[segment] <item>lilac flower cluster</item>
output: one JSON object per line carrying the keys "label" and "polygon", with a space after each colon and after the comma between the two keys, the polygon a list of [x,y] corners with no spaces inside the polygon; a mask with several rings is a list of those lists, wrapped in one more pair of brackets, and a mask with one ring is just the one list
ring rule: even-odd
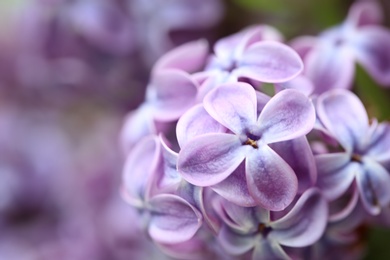
{"label": "lilac flower cluster", "polygon": [[[379,9],[374,2],[357,2],[352,8],[345,23],[325,32],[318,37],[300,38],[292,42],[290,47],[283,43],[283,36],[275,29],[266,25],[253,26],[218,41],[210,54],[207,42],[202,40],[188,43],[173,50],[159,59],[153,68],[144,104],[127,116],[120,139],[127,160],[123,172],[123,197],[129,204],[138,209],[149,237],[169,257],[184,259],[205,259],[210,256],[220,259],[322,259],[325,252],[345,256],[344,259],[357,258],[363,249],[361,227],[368,224],[389,224],[383,221],[390,210],[390,137],[389,124],[369,119],[364,106],[357,96],[349,90],[354,74],[354,61],[358,61],[380,84],[389,85],[390,65],[390,32],[378,25],[381,17]],[[265,87],[273,84],[275,94],[266,94]]]}

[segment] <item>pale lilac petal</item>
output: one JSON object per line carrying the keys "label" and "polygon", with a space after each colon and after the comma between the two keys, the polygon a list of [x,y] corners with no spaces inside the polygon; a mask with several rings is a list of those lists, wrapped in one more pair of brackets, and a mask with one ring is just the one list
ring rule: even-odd
{"label": "pale lilac petal", "polygon": [[242,145],[240,140],[236,135],[219,133],[221,134],[206,134],[195,138],[188,142],[182,149],[179,154],[178,161],[178,170],[185,180],[197,186],[209,186],[217,184],[228,177],[239,165],[244,159],[247,153],[252,147]]}
{"label": "pale lilac petal", "polygon": [[359,32],[354,35],[353,47],[355,51],[356,59],[367,71],[376,81],[385,86],[390,86],[390,31],[384,28],[377,26],[366,26],[368,27],[361,28]]}
{"label": "pale lilac petal", "polygon": [[285,90],[276,94],[265,106],[258,119],[258,124],[260,128],[259,132],[261,136],[261,140],[266,143],[270,143],[284,141],[299,137],[304,135],[311,131],[314,126],[315,120],[315,111],[312,102],[303,94],[296,90]]}
{"label": "pale lilac petal", "polygon": [[373,133],[370,139],[371,143],[367,151],[366,155],[367,155],[374,159],[378,162],[383,164],[388,165],[390,161],[390,124],[385,122],[378,124]]}
{"label": "pale lilac petal", "polygon": [[204,107],[209,114],[216,120],[224,126],[236,134],[241,134],[247,127],[255,124],[256,120],[256,105],[257,103],[255,90],[249,84],[237,82],[237,83],[226,84],[215,89],[208,94],[204,99]]}
{"label": "pale lilac petal", "polygon": [[325,230],[327,224],[328,212],[328,207],[327,202],[318,189],[312,188],[304,193],[290,212],[282,218],[276,221],[271,223],[272,230],[269,237],[276,240],[282,245],[294,247],[302,247],[312,245],[321,237]]}
{"label": "pale lilac petal", "polygon": [[293,48],[299,55],[299,56],[304,60],[306,56],[315,45],[316,47],[318,40],[318,38],[313,36],[302,36],[292,40],[289,44],[289,46]]}
{"label": "pale lilac petal", "polygon": [[358,1],[353,4],[350,8],[346,22],[351,26],[355,27],[359,27],[369,25],[382,24],[383,16],[381,8],[377,1]]}
{"label": "pale lilac petal", "polygon": [[[334,201],[334,202],[329,204],[329,222],[335,222],[340,221],[348,217],[353,211],[357,206],[357,204],[359,200],[359,192],[356,185],[352,185],[351,188],[353,189],[349,192],[348,196],[343,196],[338,200]],[[340,203],[339,200],[343,200],[347,199],[347,203],[345,204]]]}
{"label": "pale lilac petal", "polygon": [[247,234],[256,232],[258,225],[258,220],[256,217],[256,209],[251,207],[244,207],[238,206],[228,201],[221,198],[217,198],[213,203],[213,207],[221,219],[223,223],[238,232],[242,234]]}
{"label": "pale lilac petal", "polygon": [[378,215],[380,212],[382,207],[387,206],[390,202],[390,175],[388,171],[375,161],[366,158],[363,162],[363,170],[356,176],[356,180],[359,190],[363,205],[370,214],[374,215]]}
{"label": "pale lilac petal", "polygon": [[250,194],[248,189],[246,180],[245,175],[245,163],[243,162],[238,167],[235,171],[224,180],[217,184],[211,187],[214,191],[227,200],[235,204],[245,207],[253,207],[257,204]]}
{"label": "pale lilac petal", "polygon": [[297,53],[288,46],[278,42],[272,41],[263,41],[252,45],[245,51],[238,62],[237,68],[232,72],[239,77],[245,77],[259,81],[273,83],[284,82],[292,79],[302,72],[303,68],[303,62]]}
{"label": "pale lilac petal", "polygon": [[142,205],[145,200],[147,200],[150,195],[151,189],[154,179],[156,170],[160,162],[160,144],[157,136],[148,136],[141,140],[134,148],[128,156],[123,171],[123,182],[127,201],[132,204],[138,206]]}
{"label": "pale lilac petal", "polygon": [[240,235],[236,233],[226,226],[223,226],[219,234],[217,239],[220,244],[226,252],[232,255],[241,255],[247,252],[252,249],[255,245],[255,241],[256,241],[252,235],[246,235],[248,236]]}
{"label": "pale lilac petal", "polygon": [[341,88],[343,89],[350,88],[354,77],[355,65],[353,56],[347,48],[338,47],[327,42],[323,42],[319,44],[308,53],[305,58],[305,74],[313,83],[315,88],[313,92],[320,94],[328,90]]}
{"label": "pale lilac petal", "polygon": [[159,59],[153,69],[153,73],[157,72],[164,69],[177,69],[182,70],[186,72],[191,73],[195,72],[203,68],[205,64],[209,49],[208,44],[206,40],[199,40],[191,42],[182,45],[174,49],[167,53]]}
{"label": "pale lilac petal", "polygon": [[291,166],[295,173],[298,179],[298,192],[301,193],[314,185],[317,179],[317,170],[314,157],[309,144],[306,137],[303,136],[292,140],[276,143],[271,144],[270,147],[275,151]]}
{"label": "pale lilac petal", "polygon": [[249,192],[258,204],[266,209],[274,211],[279,211],[285,209],[293,200],[297,192],[298,184],[296,175],[292,169],[279,155],[266,145],[262,145],[257,149],[253,149],[246,159],[246,176]]}
{"label": "pale lilac petal", "polygon": [[154,118],[163,121],[172,121],[177,119],[189,108],[194,104],[197,93],[197,84],[191,79],[190,75],[182,71],[176,70],[165,70],[154,73],[152,79],[151,86],[148,90],[147,95],[147,101],[153,104],[154,110]]}
{"label": "pale lilac petal", "polygon": [[291,260],[291,257],[289,257],[277,241],[271,241],[268,239],[258,238],[258,242],[257,240],[252,256],[252,259],[259,259],[278,260]]}
{"label": "pale lilac petal", "polygon": [[240,59],[242,54],[252,45],[261,41],[279,41],[279,42],[283,41],[283,37],[279,31],[272,27],[267,25],[256,25],[248,28],[244,31],[245,33],[242,38],[237,47],[236,54],[236,59]]}
{"label": "pale lilac petal", "polygon": [[207,113],[202,104],[199,104],[186,112],[179,120],[176,127],[176,133],[178,142],[180,147],[182,147],[189,141],[195,137],[203,134],[212,133],[217,133],[224,132],[225,128],[221,124],[216,121]]}
{"label": "pale lilac petal", "polygon": [[267,103],[268,103],[271,98],[271,97],[261,92],[257,91],[256,91],[257,109],[257,116],[258,118],[261,112],[264,108]]}
{"label": "pale lilac petal", "polygon": [[317,113],[321,123],[325,126],[347,151],[352,151],[355,147],[359,147],[360,142],[364,141],[364,136],[367,134],[369,126],[367,114],[363,105],[359,98],[351,92],[346,90],[332,90],[320,96],[317,103]]}
{"label": "pale lilac petal", "polygon": [[309,96],[313,93],[314,89],[314,85],[313,84],[307,77],[303,75],[300,75],[295,78],[287,82],[278,84],[275,87],[283,89],[294,89],[299,91],[305,95],[305,96]]}
{"label": "pale lilac petal", "polygon": [[202,225],[202,216],[200,212],[185,200],[177,196],[168,194],[161,195],[158,195],[150,199],[149,204],[151,208],[151,217],[148,230],[151,237],[158,242],[171,244],[183,242],[191,239]]}
{"label": "pale lilac petal", "polygon": [[158,185],[160,190],[169,191],[175,191],[181,183],[182,179],[181,175],[177,172],[177,162],[178,154],[173,151],[168,147],[166,139],[160,134],[159,138],[161,145],[162,161],[162,165],[159,166],[163,173],[159,180]]}
{"label": "pale lilac petal", "polygon": [[360,165],[356,162],[352,162],[349,154],[345,153],[336,153],[332,154],[321,154],[315,156],[318,172],[318,178],[317,185],[322,191],[326,198],[331,201],[338,198],[346,192],[348,188],[352,183],[356,175],[359,171]]}

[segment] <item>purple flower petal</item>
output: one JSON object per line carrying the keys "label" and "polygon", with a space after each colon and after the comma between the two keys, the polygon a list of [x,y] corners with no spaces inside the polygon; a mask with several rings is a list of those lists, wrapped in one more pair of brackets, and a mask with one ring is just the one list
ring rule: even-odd
{"label": "purple flower petal", "polygon": [[218,241],[223,248],[226,252],[232,255],[241,255],[247,252],[252,249],[255,245],[256,240],[255,240],[253,236],[251,235],[246,236],[237,234],[229,228],[227,226],[223,226],[221,229],[220,233],[218,235]]}
{"label": "purple flower petal", "polygon": [[252,197],[249,192],[247,185],[245,174],[245,164],[243,161],[238,167],[235,171],[224,180],[217,184],[211,187],[214,191],[227,200],[235,204],[245,207],[252,207],[257,205],[256,201]]}
{"label": "purple flower petal", "polygon": [[303,60],[304,60],[306,56],[314,46],[316,46],[318,40],[317,37],[309,36],[302,36],[292,40],[289,44],[299,55]]}
{"label": "purple flower petal", "polygon": [[327,42],[323,42],[317,45],[305,58],[305,74],[313,83],[315,87],[314,92],[320,94],[328,90],[341,88],[343,89],[350,88],[353,80],[355,68],[354,59],[350,52],[345,48],[337,47]]}
{"label": "purple flower petal", "polygon": [[213,202],[213,206],[215,210],[221,219],[224,224],[228,226],[232,229],[242,234],[254,233],[257,229],[258,224],[258,220],[256,214],[256,208],[246,207],[242,207],[225,200],[220,197]]}
{"label": "purple flower petal", "polygon": [[271,97],[261,92],[257,91],[256,91],[257,109],[257,116],[258,118],[261,112],[264,108],[266,104],[270,101]]}
{"label": "purple flower petal", "polygon": [[361,64],[374,79],[381,84],[386,86],[390,85],[390,31],[380,27],[372,26],[368,26],[361,29],[354,37],[353,48],[354,48],[357,61]]}
{"label": "purple flower petal", "polygon": [[205,64],[208,53],[208,45],[207,41],[203,40],[199,40],[191,42],[182,45],[174,49],[167,53],[159,59],[153,69],[153,73],[166,69],[177,69],[182,70],[186,72],[191,73],[195,72],[201,69]]}
{"label": "purple flower petal", "polygon": [[259,81],[273,83],[284,82],[292,79],[302,72],[303,68],[303,62],[297,53],[289,47],[281,43],[273,41],[263,41],[252,45],[244,52],[241,58],[238,62],[237,67],[233,73],[239,77],[245,77]]}
{"label": "purple flower petal", "polygon": [[178,154],[171,150],[166,143],[165,139],[161,134],[159,138],[161,144],[162,160],[162,166],[160,163],[159,168],[162,169],[162,176],[160,176],[160,180],[158,182],[159,189],[167,192],[170,191],[176,191],[182,180],[181,176],[177,170],[177,162]]}
{"label": "purple flower petal", "polygon": [[377,215],[381,212],[381,207],[387,206],[390,201],[390,175],[383,166],[374,161],[366,158],[363,162],[363,170],[356,176],[356,180],[359,190],[363,205],[368,211],[371,215]]}
{"label": "purple flower petal", "polygon": [[225,128],[221,124],[216,121],[207,113],[202,104],[199,104],[186,112],[179,120],[177,124],[176,130],[178,142],[180,147],[182,147],[190,140],[199,135],[210,133],[217,133],[224,132]]}
{"label": "purple flower petal", "polygon": [[363,140],[368,131],[369,124],[368,123],[368,116],[362,103],[356,95],[349,91],[337,89],[339,90],[333,90],[323,94],[318,98],[317,109],[318,116],[322,123],[337,139],[344,148],[348,151],[352,151],[354,147],[359,147],[359,145]]}
{"label": "purple flower petal", "polygon": [[305,96],[309,96],[312,94],[314,90],[314,86],[312,82],[306,77],[302,75],[300,75],[295,78],[287,82],[278,84],[275,87],[283,89],[294,89],[299,91],[305,95]]}
{"label": "purple flower petal", "polygon": [[291,166],[295,173],[298,179],[298,192],[302,193],[303,192],[314,185],[317,179],[317,170],[314,157],[312,153],[311,148],[305,136],[291,140],[272,144],[269,146],[275,151]]}
{"label": "purple flower petal", "polygon": [[246,177],[249,191],[252,196],[259,205],[269,210],[278,211],[285,209],[293,200],[297,192],[298,184],[296,176],[291,168],[279,155],[266,145],[262,145],[257,149],[253,149],[253,151],[248,154],[246,161]]}
{"label": "purple flower petal", "polygon": [[158,195],[150,199],[149,204],[151,208],[151,217],[148,230],[151,237],[158,242],[171,244],[183,242],[191,239],[202,225],[202,216],[200,212],[185,200],[177,196],[168,194],[161,195]]}
{"label": "purple flower petal", "polygon": [[315,121],[315,115],[314,106],[308,98],[298,91],[294,90],[285,90],[276,94],[265,106],[258,119],[258,124],[260,128],[261,139],[266,143],[271,143],[289,140],[295,138],[305,135],[313,128]]}
{"label": "purple flower petal", "polygon": [[328,206],[326,201],[318,189],[313,188],[304,193],[290,212],[282,218],[274,222],[271,222],[272,231],[269,235],[270,239],[274,239],[283,245],[293,247],[302,247],[314,244],[322,235],[324,232],[327,224],[328,212]]}
{"label": "purple flower petal", "polygon": [[243,146],[238,136],[231,134],[220,134],[206,134],[195,138],[188,142],[179,153],[178,164],[178,170],[185,180],[197,186],[209,186],[217,184],[228,177],[239,165],[244,159],[247,153],[253,147],[247,146]]}
{"label": "purple flower petal", "polygon": [[152,103],[154,107],[154,118],[161,121],[172,121],[177,119],[189,108],[194,104],[197,93],[197,84],[191,79],[190,75],[182,71],[176,70],[165,70],[154,73],[152,79],[151,86],[148,90],[147,95],[148,102]]}
{"label": "purple flower petal", "polygon": [[270,241],[269,239],[259,238],[256,244],[252,255],[252,259],[256,259],[283,260],[291,260],[291,257],[289,257],[280,245],[280,244],[275,241]]}
{"label": "purple flower petal", "polygon": [[145,200],[147,200],[150,195],[155,173],[160,161],[160,144],[157,136],[148,136],[141,140],[134,148],[127,158],[123,172],[123,179],[126,196],[127,201],[135,206],[141,206]]}
{"label": "purple flower petal", "polygon": [[348,188],[352,183],[356,175],[359,171],[360,165],[356,162],[351,162],[350,154],[344,153],[336,153],[332,154],[323,154],[315,156],[318,172],[318,180],[317,185],[322,191],[326,198],[331,201],[339,197],[346,192]]}
{"label": "purple flower petal", "polygon": [[372,158],[373,158],[378,162],[382,164],[388,165],[390,162],[390,124],[388,123],[383,122],[383,123],[378,124],[373,132],[372,136],[370,136],[370,141],[369,148],[366,154]]}
{"label": "purple flower petal", "polygon": [[351,7],[348,14],[347,21],[348,25],[355,27],[355,28],[364,26],[368,25],[372,25],[381,24],[383,19],[383,15],[380,7],[377,1],[358,1],[360,2],[355,2]]}
{"label": "purple flower petal", "polygon": [[211,91],[204,99],[204,107],[209,114],[216,120],[224,126],[236,134],[241,134],[245,129],[248,126],[254,125],[256,121],[256,103],[257,105],[255,89],[247,83],[241,83],[237,82],[237,83],[226,84]]}
{"label": "purple flower petal", "polygon": [[[351,187],[351,191],[347,192],[347,196],[345,196],[345,195],[338,200],[334,201],[334,202],[329,204],[329,212],[330,210],[328,222],[335,222],[340,221],[348,217],[353,211],[357,206],[357,204],[359,200],[359,193],[356,185],[352,185]],[[340,205],[340,200],[345,200],[346,197],[348,203]],[[341,205],[341,210],[340,208]]]}

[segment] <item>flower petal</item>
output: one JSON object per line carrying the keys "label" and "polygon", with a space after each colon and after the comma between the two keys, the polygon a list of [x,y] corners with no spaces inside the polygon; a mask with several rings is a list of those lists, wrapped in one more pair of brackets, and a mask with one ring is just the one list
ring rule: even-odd
{"label": "flower petal", "polygon": [[252,259],[256,259],[283,260],[290,260],[293,259],[286,254],[286,253],[277,241],[270,241],[270,240],[259,237],[257,241],[252,255]]}
{"label": "flower petal", "polygon": [[266,143],[271,143],[289,140],[295,138],[305,135],[314,127],[315,119],[315,112],[314,107],[310,100],[303,94],[296,90],[288,89],[290,90],[285,90],[278,93],[266,104],[258,119],[259,131],[261,136],[261,140]]}
{"label": "flower petal", "polygon": [[250,152],[246,160],[246,176],[249,192],[258,204],[266,209],[274,211],[280,211],[287,207],[293,200],[297,192],[298,185],[297,178],[290,166],[275,152],[265,144],[256,149]]}
{"label": "flower petal", "polygon": [[314,46],[316,46],[318,39],[317,37],[311,36],[302,36],[294,39],[289,43],[289,47],[290,45],[299,55],[304,61],[306,56]]}
{"label": "flower petal", "polygon": [[237,83],[226,84],[211,91],[204,99],[204,107],[209,114],[216,120],[224,126],[236,134],[241,134],[246,127],[253,125],[256,121],[256,93],[252,86],[246,83],[237,82]]}
{"label": "flower petal", "polygon": [[369,126],[367,114],[363,105],[359,98],[350,91],[337,89],[339,90],[335,90],[329,91],[318,98],[317,105],[317,114],[322,123],[340,143],[347,151],[351,152],[354,148],[358,148],[360,145],[368,131]]}
{"label": "flower petal", "polygon": [[282,218],[270,224],[273,230],[269,233],[270,238],[277,240],[282,245],[293,247],[302,247],[314,244],[323,234],[327,225],[328,211],[328,206],[326,201],[318,189],[314,188],[308,190],[303,194],[289,213]]}
{"label": "flower petal", "polygon": [[334,46],[333,42],[329,43],[324,41],[314,47],[306,56],[304,61],[305,63],[305,74],[313,83],[315,88],[313,92],[320,94],[327,91],[326,90],[344,88],[342,89],[350,88],[353,80],[355,68],[354,60],[352,54],[345,48]]}
{"label": "flower petal", "polygon": [[241,58],[238,62],[237,68],[232,72],[239,77],[245,77],[259,81],[273,83],[285,82],[292,79],[302,72],[303,68],[303,62],[297,53],[292,49],[286,45],[275,41],[263,41],[252,45],[246,50],[244,52]]}
{"label": "flower petal", "polygon": [[245,207],[252,207],[257,205],[256,201],[252,197],[249,192],[245,176],[245,164],[243,161],[238,167],[235,171],[224,180],[217,184],[211,187],[214,191],[227,200],[237,205]]}
{"label": "flower petal", "polygon": [[150,195],[152,184],[158,167],[160,162],[160,144],[157,136],[148,136],[141,140],[134,148],[128,156],[126,160],[123,172],[123,179],[127,202],[135,206],[141,206],[145,200],[147,200]]}
{"label": "flower petal", "polygon": [[359,190],[363,205],[370,214],[374,215],[378,215],[380,212],[382,207],[384,207],[388,205],[390,201],[390,175],[383,166],[372,160],[365,158],[363,161],[363,170],[356,176],[356,180]]}
{"label": "flower petal", "polygon": [[166,191],[164,192],[172,191],[176,191],[182,180],[181,176],[177,170],[177,162],[178,154],[173,151],[168,147],[167,142],[160,133],[159,139],[161,144],[162,163],[159,167],[163,169],[162,176],[160,176],[160,180],[158,182],[159,189]]}
{"label": "flower petal", "polygon": [[358,1],[360,2],[355,2],[350,8],[346,22],[351,26],[355,27],[355,28],[364,26],[368,25],[372,25],[381,24],[383,19],[383,15],[380,7],[378,2],[374,1]]}
{"label": "flower petal", "polygon": [[390,161],[390,124],[386,122],[385,122],[378,124],[374,131],[373,132],[372,136],[370,136],[370,144],[366,154],[367,155],[374,159],[378,162],[385,165],[385,166],[389,165]]}
{"label": "flower petal", "polygon": [[376,81],[385,86],[390,86],[390,31],[384,28],[379,27],[375,26],[368,26],[363,28],[354,36],[353,47],[355,51],[356,59],[367,71]]}
{"label": "flower petal", "polygon": [[171,244],[183,242],[192,238],[201,226],[202,222],[202,216],[200,212],[185,200],[175,195],[165,194],[158,195],[150,199],[149,204],[151,208],[151,217],[148,230],[151,237],[158,242]]}
{"label": "flower petal", "polygon": [[299,91],[305,95],[305,96],[309,96],[313,93],[314,89],[314,86],[312,82],[306,77],[302,75],[300,75],[295,78],[287,82],[278,84],[274,87],[277,87],[283,89],[295,89]]}
{"label": "flower petal", "polygon": [[180,147],[183,147],[185,144],[196,136],[208,133],[215,133],[224,132],[225,128],[221,124],[216,121],[207,113],[202,104],[198,104],[200,105],[195,106],[186,112],[179,120],[176,127],[177,139]]}
{"label": "flower petal", "polygon": [[223,226],[219,234],[217,239],[220,244],[226,252],[232,255],[241,255],[247,252],[252,249],[255,245],[255,240],[253,236],[251,235],[246,235],[248,236],[238,234],[236,233],[226,226]]}
{"label": "flower petal", "polygon": [[295,173],[298,179],[298,192],[302,193],[303,192],[314,185],[316,181],[317,177],[317,171],[314,157],[309,144],[306,137],[303,136],[289,141],[280,142],[271,144],[270,147],[275,151],[291,166]]}
{"label": "flower petal", "polygon": [[195,138],[188,142],[179,153],[178,162],[178,170],[185,180],[197,186],[209,186],[217,184],[228,177],[239,165],[244,159],[248,150],[253,148],[249,146],[243,146],[237,135],[218,133],[220,134],[206,134]]}
{"label": "flower petal", "polygon": [[190,75],[182,71],[176,70],[165,70],[154,73],[150,87],[147,91],[147,101],[153,104],[154,108],[154,118],[161,121],[173,121],[177,119],[189,108],[194,104],[197,93],[197,85],[190,77]]}
{"label": "flower petal", "polygon": [[202,40],[193,41],[182,45],[170,51],[160,58],[156,63],[153,69],[153,73],[157,72],[164,69],[177,69],[182,70],[189,73],[192,73],[197,71],[204,67],[208,53],[208,49],[209,47],[207,41],[202,39]]}
{"label": "flower petal", "polygon": [[318,172],[318,178],[317,185],[322,191],[326,198],[331,201],[337,199],[346,192],[348,188],[351,184],[355,177],[356,173],[358,173],[360,167],[358,163],[354,162],[350,162],[350,156],[346,153],[335,153],[331,154],[321,154],[315,156]]}

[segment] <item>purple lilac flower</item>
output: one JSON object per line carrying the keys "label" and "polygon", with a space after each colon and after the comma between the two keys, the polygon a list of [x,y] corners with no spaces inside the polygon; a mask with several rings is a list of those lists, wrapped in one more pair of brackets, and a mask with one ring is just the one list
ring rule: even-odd
{"label": "purple lilac flower", "polygon": [[302,71],[303,67],[302,63],[296,53],[287,46],[278,42],[282,40],[280,33],[270,26],[252,26],[235,34],[222,39],[215,44],[214,51],[215,54],[211,57],[206,69],[211,71],[230,72],[227,81],[237,81],[237,79],[242,77],[251,79],[256,81],[276,83],[281,82],[285,82],[296,77]]}
{"label": "purple lilac flower", "polygon": [[376,1],[357,1],[351,8],[347,18],[342,24],[327,30],[322,33],[317,37],[312,37],[306,36],[295,39],[291,44],[301,55],[304,60],[305,68],[304,75],[313,81],[315,88],[315,93],[320,94],[330,89],[339,88],[351,88],[355,72],[355,62],[361,64],[370,75],[379,83],[385,86],[390,86],[390,31],[379,25],[382,20],[382,16],[379,5]]}
{"label": "purple lilac flower", "polygon": [[[205,97],[204,104],[206,110],[215,120],[231,131],[230,133],[215,133],[200,135],[188,142],[179,153],[178,164],[178,170],[187,181],[198,186],[209,186],[217,184],[229,177],[236,169],[241,172],[237,176],[245,184],[244,173],[249,192],[256,203],[268,209],[275,210],[282,210],[291,203],[297,192],[298,183],[296,175],[290,166],[274,151],[267,144],[290,140],[304,135],[310,131],[314,125],[315,115],[314,109],[311,103],[305,96],[294,90],[286,90],[279,93],[270,100],[257,118],[257,106],[256,93],[252,87],[245,83],[233,83],[218,87]],[[245,171],[238,167],[245,160]]]}
{"label": "purple lilac flower", "polygon": [[[162,144],[159,137],[155,136],[149,136],[135,146],[128,158],[124,171],[124,188],[126,201],[137,207],[149,215],[148,228],[149,235],[157,242],[169,244],[175,244],[187,241],[193,237],[200,227],[202,223],[202,214],[192,205],[187,201],[174,193],[184,194],[179,189],[181,179],[175,176],[176,159],[174,153],[169,151],[166,145]],[[160,191],[165,189],[165,194]],[[170,187],[172,184],[177,187]]]}
{"label": "purple lilac flower", "polygon": [[280,218],[276,219],[272,219],[272,213],[260,207],[250,208],[243,208],[223,200],[218,201],[213,204],[223,222],[222,228],[218,236],[218,241],[225,250],[230,254],[240,256],[251,250],[252,259],[291,259],[284,250],[282,246],[295,247],[303,247],[311,245],[317,241],[321,236],[325,229],[327,221],[327,205],[326,201],[318,190],[314,188],[306,191],[299,199],[291,210],[287,214]]}
{"label": "purple lilac flower", "polygon": [[388,149],[389,133],[387,124],[379,124],[375,121],[370,125],[368,121],[368,117],[364,107],[360,100],[351,92],[344,90],[333,90],[323,94],[318,98],[317,107],[318,118],[325,128],[339,143],[344,151],[316,155],[316,161],[318,169],[318,185],[329,200],[335,200],[344,194],[351,185],[356,185],[356,190],[359,194],[360,199],[365,208],[370,214],[375,215],[379,214],[382,208],[387,206],[390,202],[390,176],[388,170],[383,166],[388,164],[390,159]]}

